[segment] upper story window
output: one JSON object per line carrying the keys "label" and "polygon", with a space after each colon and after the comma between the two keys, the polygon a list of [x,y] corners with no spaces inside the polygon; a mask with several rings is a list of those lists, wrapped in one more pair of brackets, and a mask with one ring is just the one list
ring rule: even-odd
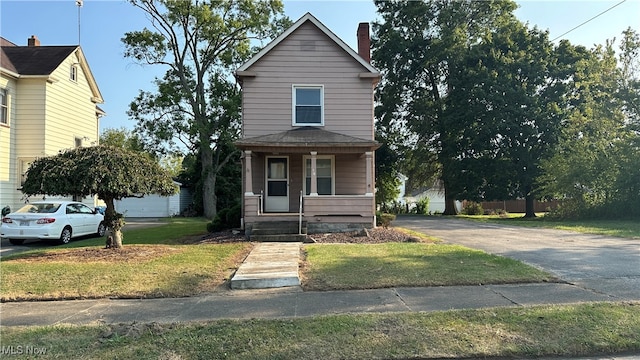
{"label": "upper story window", "polygon": [[77,73],[78,69],[77,64],[72,64],[70,68],[70,80],[76,82],[78,74]]}
{"label": "upper story window", "polygon": [[293,92],[292,96],[293,100],[293,126],[324,126],[324,89],[322,85],[293,85]]}
{"label": "upper story window", "polygon": [[9,123],[9,116],[8,99],[7,90],[5,89],[1,89],[0,87],[0,124],[5,124],[5,125]]}

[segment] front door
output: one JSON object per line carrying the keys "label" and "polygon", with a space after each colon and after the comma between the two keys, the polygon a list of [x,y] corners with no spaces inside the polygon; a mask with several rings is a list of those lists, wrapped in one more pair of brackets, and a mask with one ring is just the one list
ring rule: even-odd
{"label": "front door", "polygon": [[288,157],[267,157],[266,182],[265,212],[289,212],[289,180]]}

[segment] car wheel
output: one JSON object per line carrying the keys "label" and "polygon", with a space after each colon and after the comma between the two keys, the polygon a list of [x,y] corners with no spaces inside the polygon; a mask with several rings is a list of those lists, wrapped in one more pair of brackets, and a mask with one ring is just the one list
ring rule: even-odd
{"label": "car wheel", "polygon": [[69,227],[65,227],[62,231],[61,235],[59,240],[60,244],[68,244],[71,239],[72,233],[72,229]]}
{"label": "car wheel", "polygon": [[22,239],[9,239],[9,242],[13,245],[22,245],[24,242],[24,240]]}
{"label": "car wheel", "polygon": [[103,221],[98,225],[98,229],[96,235],[99,237],[104,237],[104,236],[106,232],[106,226]]}

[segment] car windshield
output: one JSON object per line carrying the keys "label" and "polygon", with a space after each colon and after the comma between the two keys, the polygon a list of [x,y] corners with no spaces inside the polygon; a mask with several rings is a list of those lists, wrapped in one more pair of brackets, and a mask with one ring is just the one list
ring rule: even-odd
{"label": "car windshield", "polygon": [[16,213],[53,213],[57,211],[60,206],[60,203],[39,203],[35,204],[28,204],[19,209]]}

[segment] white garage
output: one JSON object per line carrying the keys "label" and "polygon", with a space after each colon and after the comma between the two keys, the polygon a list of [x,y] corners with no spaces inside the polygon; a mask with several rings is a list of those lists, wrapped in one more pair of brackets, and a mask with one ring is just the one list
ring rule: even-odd
{"label": "white garage", "polygon": [[168,197],[157,195],[148,195],[142,198],[127,198],[115,201],[115,205],[116,211],[125,215],[125,217],[167,217],[177,215],[180,213],[180,191],[178,193]]}

